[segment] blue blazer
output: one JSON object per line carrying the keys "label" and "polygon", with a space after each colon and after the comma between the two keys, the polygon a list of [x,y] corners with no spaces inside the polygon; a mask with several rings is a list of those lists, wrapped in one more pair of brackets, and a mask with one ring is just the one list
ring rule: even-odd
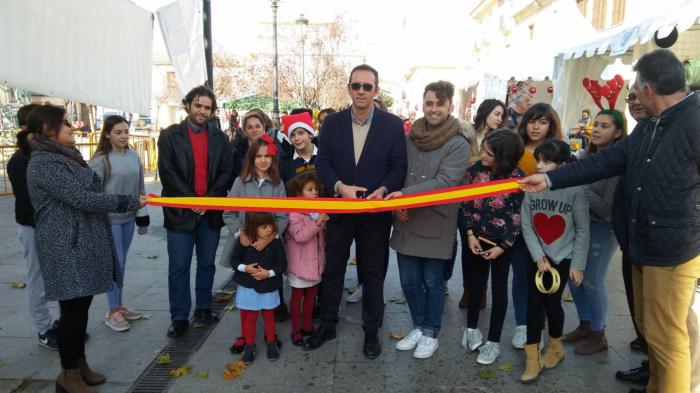
{"label": "blue blazer", "polygon": [[407,156],[403,123],[397,116],[375,108],[365,144],[357,164],[355,162],[351,110],[349,108],[328,116],[322,124],[319,150],[316,162],[318,175],[327,193],[332,194],[336,182],[340,180],[344,184],[365,187],[368,195],[383,186],[390,192],[400,190],[403,186],[406,177],[407,167]]}

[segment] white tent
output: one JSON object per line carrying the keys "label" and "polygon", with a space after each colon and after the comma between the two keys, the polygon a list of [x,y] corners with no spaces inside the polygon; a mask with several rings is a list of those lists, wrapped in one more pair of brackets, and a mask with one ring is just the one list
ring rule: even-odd
{"label": "white tent", "polygon": [[[676,28],[679,34],[677,42],[669,48],[683,61],[700,56],[700,25],[696,25],[700,12],[700,1],[694,0],[676,1],[666,0],[664,10],[654,6],[657,15],[650,17],[630,18],[621,26],[601,34],[596,39],[560,51],[555,63],[553,79],[554,96],[552,104],[560,116],[564,130],[575,127],[583,108],[589,108],[594,114],[598,109],[582,85],[582,78],[587,77],[593,80],[607,80],[619,72],[628,83],[634,76],[631,69],[636,60],[645,53],[658,48],[654,43],[654,34],[658,32],[658,38],[666,38]],[[616,109],[626,110],[624,98],[627,94],[627,85],[618,98]],[[646,8],[641,2],[638,8]]]}
{"label": "white tent", "polygon": [[150,112],[153,17],[151,13],[126,0],[21,0],[0,0],[0,51],[3,60],[0,69],[0,82],[12,87],[46,95],[107,107],[129,112],[145,114]]}

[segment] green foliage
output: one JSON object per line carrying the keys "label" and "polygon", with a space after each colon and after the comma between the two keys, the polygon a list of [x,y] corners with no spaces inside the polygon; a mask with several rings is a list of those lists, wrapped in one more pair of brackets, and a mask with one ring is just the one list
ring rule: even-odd
{"label": "green foliage", "polygon": [[[255,108],[259,108],[270,113],[273,109],[273,98],[268,96],[254,95],[223,103],[224,109],[247,110]],[[279,108],[280,112],[291,111],[292,109],[301,107],[300,103],[294,100],[279,100]]]}
{"label": "green foliage", "polygon": [[380,92],[380,93],[377,97],[377,99],[385,104],[387,108],[391,108],[393,106],[394,100],[391,96],[384,93],[385,92]]}

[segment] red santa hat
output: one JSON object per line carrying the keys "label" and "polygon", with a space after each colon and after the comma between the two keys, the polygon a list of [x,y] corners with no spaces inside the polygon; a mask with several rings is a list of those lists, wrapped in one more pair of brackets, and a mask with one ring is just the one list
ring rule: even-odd
{"label": "red santa hat", "polygon": [[309,132],[313,138],[316,135],[313,122],[311,115],[307,112],[303,112],[298,114],[292,115],[282,116],[281,120],[284,126],[284,133],[288,135],[290,134],[290,132],[298,128],[302,128]]}

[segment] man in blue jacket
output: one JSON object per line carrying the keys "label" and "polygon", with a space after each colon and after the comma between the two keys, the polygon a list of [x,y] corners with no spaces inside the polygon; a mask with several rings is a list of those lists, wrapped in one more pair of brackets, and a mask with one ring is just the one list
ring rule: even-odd
{"label": "man in blue jacket", "polygon": [[646,392],[690,392],[691,367],[688,330],[686,323],[695,293],[696,281],[700,276],[700,97],[694,93],[687,94],[684,67],[671,51],[660,49],[644,55],[635,66],[637,76],[633,86],[639,100],[650,117],[639,122],[631,136],[607,149],[571,164],[547,173],[534,175],[522,180],[524,190],[528,192],[539,191],[549,186],[553,189],[569,187],[624,174],[624,199],[625,235],[620,241],[621,247],[626,247],[633,266],[633,278],[635,318],[648,344],[650,376]]}
{"label": "man in blue jacket", "polygon": [[[400,189],[405,182],[407,164],[406,149],[402,121],[396,116],[375,108],[373,100],[379,92],[377,70],[364,64],[355,67],[350,74],[348,92],[352,100],[350,108],[328,116],[323,123],[321,143],[316,163],[318,174],[327,192],[346,198],[382,199],[389,193]],[[325,341],[335,338],[335,327],[338,321],[337,315],[343,292],[344,278],[351,245],[355,240],[358,272],[363,282],[363,329],[365,333],[363,352],[366,358],[374,359],[382,352],[377,331],[382,326],[384,309],[383,290],[388,243],[392,221],[391,212],[377,213],[341,214],[331,216],[326,228],[326,265],[322,280],[320,317],[321,325],[303,345],[308,350],[319,348]]]}

